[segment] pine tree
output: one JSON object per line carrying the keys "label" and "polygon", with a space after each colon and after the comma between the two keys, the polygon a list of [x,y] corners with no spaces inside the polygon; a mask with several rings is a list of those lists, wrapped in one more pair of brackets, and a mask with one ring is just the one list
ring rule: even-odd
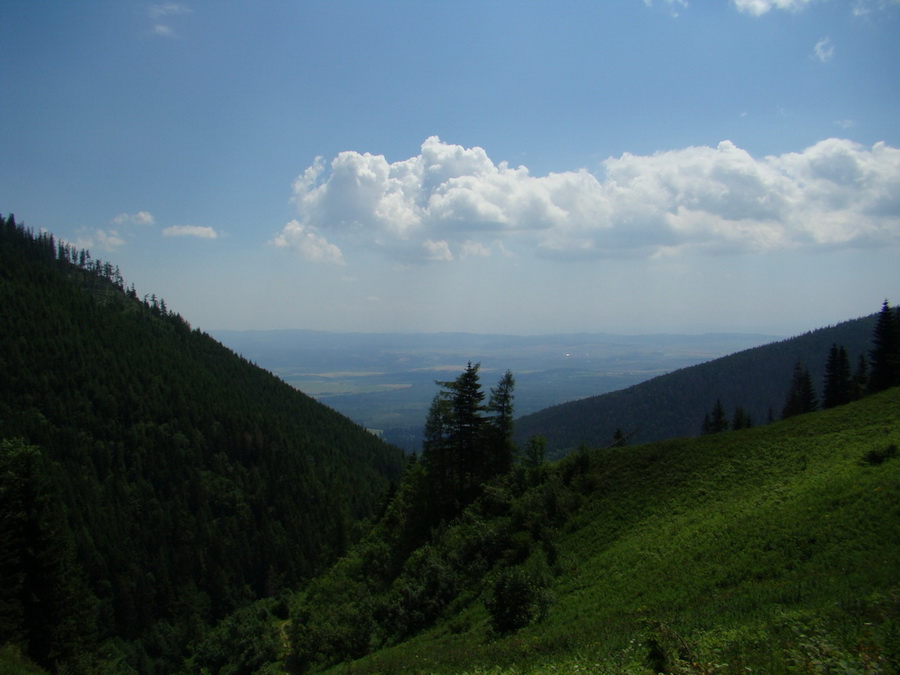
{"label": "pine tree", "polygon": [[489,435],[489,450],[491,454],[486,464],[489,475],[493,475],[505,473],[511,468],[515,451],[512,437],[513,433],[513,407],[515,380],[511,371],[507,371],[495,387],[491,388],[491,394],[487,408],[490,414],[488,431]]}
{"label": "pine tree", "polygon": [[547,441],[546,437],[540,435],[536,435],[529,438],[527,448],[523,459],[523,463],[527,468],[535,469],[544,464],[545,460]]}
{"label": "pine tree", "polygon": [[471,501],[485,481],[510,469],[515,451],[512,435],[514,377],[508,370],[496,387],[491,389],[491,396],[487,405],[483,404],[485,396],[479,381],[479,364],[470,364],[454,381],[437,383],[442,387],[433,400],[426,420],[422,460],[432,494],[429,498],[436,518],[452,516],[455,509]]}
{"label": "pine tree", "polygon": [[823,408],[827,409],[848,403],[852,398],[852,381],[848,355],[845,347],[832,344],[826,364],[823,392]]}
{"label": "pine tree", "polygon": [[785,405],[782,411],[782,419],[818,410],[818,402],[809,372],[798,359],[794,369],[791,386],[788,392]]}
{"label": "pine tree", "polygon": [[455,447],[460,474],[464,483],[470,483],[474,477],[480,477],[484,472],[485,459],[479,451],[479,443],[482,437],[484,407],[482,403],[485,397],[480,384],[478,371],[481,365],[470,362],[460,376],[449,385],[452,395],[453,423],[452,442]]}
{"label": "pine tree", "polygon": [[735,430],[750,428],[754,425],[750,416],[742,406],[737,406],[732,419],[731,428]]}
{"label": "pine tree", "polygon": [[870,352],[871,362],[871,372],[869,382],[869,392],[874,393],[900,384],[900,321],[886,299],[882,306],[872,338],[873,348]]}
{"label": "pine tree", "polygon": [[720,399],[717,399],[712,411],[705,416],[703,427],[703,434],[720,433],[729,429],[729,423],[725,411]]}
{"label": "pine tree", "polygon": [[456,490],[458,483],[456,472],[457,463],[451,442],[452,407],[450,399],[446,391],[440,391],[433,399],[426,419],[422,452],[422,464],[428,475],[431,488],[437,495],[446,495]]}

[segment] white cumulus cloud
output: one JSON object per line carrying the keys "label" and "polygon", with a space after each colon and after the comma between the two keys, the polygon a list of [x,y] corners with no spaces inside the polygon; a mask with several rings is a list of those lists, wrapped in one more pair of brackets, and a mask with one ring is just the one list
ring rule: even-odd
{"label": "white cumulus cloud", "polygon": [[793,11],[798,11],[804,8],[814,0],[733,0],[734,5],[739,11],[756,16],[760,16],[774,9]]}
{"label": "white cumulus cloud", "polygon": [[[662,0],[662,4],[669,9],[671,14],[676,17],[678,16],[678,12],[677,8],[681,7],[683,8],[687,8],[688,4],[687,0]],[[653,0],[643,0],[645,5],[648,7],[653,7]]]}
{"label": "white cumulus cloud", "polygon": [[121,213],[112,219],[111,223],[118,226],[129,225],[139,225],[146,226],[153,225],[155,221],[153,215],[146,211],[141,211],[134,214]]}
{"label": "white cumulus cloud", "polygon": [[163,236],[170,237],[180,237],[187,236],[208,239],[217,239],[218,233],[214,228],[206,226],[178,225],[164,228],[162,231]]}
{"label": "white cumulus cloud", "polygon": [[757,158],[728,141],[710,146],[691,147],[644,156],[628,154],[606,160],[597,176],[583,169],[532,177],[527,168],[494,163],[481,147],[466,148],[431,137],[422,144],[420,155],[390,164],[383,156],[349,151],[338,154],[328,166],[319,158],[294,182],[294,200],[299,213],[272,241],[278,246],[290,246],[308,260],[340,263],[354,246],[378,249],[394,258],[445,261],[496,255],[534,255],[563,258],[650,257],[688,251],[767,251],[808,246],[900,245],[900,151],[881,143],[869,148],[844,139],[826,139],[800,152]]}
{"label": "white cumulus cloud", "polygon": [[326,262],[338,264],[343,264],[343,257],[339,248],[330,243],[311,226],[304,224],[292,219],[272,241],[271,243],[278,247],[293,249],[306,259],[313,262]]}

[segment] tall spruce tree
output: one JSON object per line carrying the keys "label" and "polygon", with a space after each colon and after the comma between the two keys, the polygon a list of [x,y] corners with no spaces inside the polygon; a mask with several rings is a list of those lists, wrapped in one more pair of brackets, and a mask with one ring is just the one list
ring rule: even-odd
{"label": "tall spruce tree", "polygon": [[485,395],[481,387],[478,372],[481,364],[474,364],[470,362],[460,376],[449,385],[452,395],[453,421],[452,443],[455,447],[460,474],[466,487],[476,478],[485,473],[484,466],[486,459],[480,451],[479,445],[483,436],[484,410],[483,402]]}
{"label": "tall spruce tree", "polygon": [[869,373],[868,361],[865,354],[861,353],[858,358],[857,367],[852,380],[851,387],[852,385],[851,394],[853,400],[857,400],[865,396],[868,389]]}
{"label": "tall spruce tree", "polygon": [[491,393],[487,408],[490,415],[488,429],[488,451],[491,455],[487,459],[486,466],[488,473],[494,475],[507,472],[512,466],[515,450],[512,437],[513,433],[513,407],[515,380],[511,371],[507,371],[495,387],[491,388]]}
{"label": "tall spruce tree", "polygon": [[702,431],[704,434],[719,433],[729,430],[729,423],[723,406],[720,399],[717,399],[711,413],[707,413],[704,419]]}
{"label": "tall spruce tree", "polygon": [[884,300],[872,337],[873,348],[870,352],[871,364],[871,371],[869,381],[869,391],[873,393],[895,386],[900,385],[900,321],[895,310],[891,308],[887,300]]}
{"label": "tall spruce tree", "polygon": [[791,385],[786,398],[786,402],[782,412],[782,419],[818,410],[818,402],[809,371],[798,360],[794,368]]}
{"label": "tall spruce tree", "polygon": [[514,378],[509,371],[491,391],[489,403],[484,405],[485,394],[481,387],[479,375],[480,364],[469,363],[465,370],[453,381],[436,383],[442,388],[434,398],[426,420],[422,459],[431,493],[429,499],[436,518],[446,518],[477,496],[481,484],[511,467],[514,450],[512,439],[512,423]]}
{"label": "tall spruce tree", "polygon": [[826,364],[823,391],[823,408],[831,408],[851,402],[853,396],[853,385],[848,355],[845,347],[832,344]]}

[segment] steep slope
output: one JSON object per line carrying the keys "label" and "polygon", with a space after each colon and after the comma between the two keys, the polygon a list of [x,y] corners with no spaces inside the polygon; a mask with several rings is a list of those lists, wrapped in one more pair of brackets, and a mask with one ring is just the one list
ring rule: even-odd
{"label": "steep slope", "polygon": [[[511,484],[497,488],[429,546],[428,564],[419,576],[441,590],[457,585],[436,625],[410,640],[387,646],[349,665],[333,667],[329,672],[405,672],[522,674],[556,672],[646,673],[847,672],[895,673],[900,660],[900,450],[900,387],[855,403],[745,431],[573,454],[522,493]],[[466,578],[463,564],[478,565],[505,541],[506,552],[491,565]],[[415,575],[400,578],[405,588],[417,588]],[[337,603],[332,613],[335,628],[343,606]],[[524,621],[510,622],[517,608],[524,611]],[[510,529],[524,511],[531,519]],[[497,630],[498,617],[507,622],[507,630]],[[367,606],[357,592],[358,607]]]}
{"label": "steep slope", "polygon": [[516,438],[522,446],[531,436],[541,435],[547,438],[549,455],[558,457],[583,443],[593,447],[610,443],[617,428],[633,434],[632,443],[698,435],[705,414],[710,411],[719,398],[729,416],[741,405],[757,424],[766,422],[771,414],[778,418],[785,401],[795,363],[800,360],[809,371],[820,394],[828,352],[833,344],[844,345],[849,353],[851,366],[855,368],[859,355],[868,353],[877,314],[806,333],[790,339],[746,350],[702,364],[681,369],[622,390],[567,403],[519,418],[516,422]]}
{"label": "steep slope", "polygon": [[165,308],[161,300],[140,301],[133,290],[127,291],[117,268],[17,225],[12,217],[0,220],[0,508],[5,515],[0,524],[0,567],[5,581],[0,592],[0,642],[14,642],[45,665],[95,658],[99,647],[107,660],[125,662],[143,672],[170,672],[208,624],[256,598],[273,595],[311,575],[346,548],[354,522],[370,514],[380,494],[400,475],[402,455],[353,423],[239,357]]}

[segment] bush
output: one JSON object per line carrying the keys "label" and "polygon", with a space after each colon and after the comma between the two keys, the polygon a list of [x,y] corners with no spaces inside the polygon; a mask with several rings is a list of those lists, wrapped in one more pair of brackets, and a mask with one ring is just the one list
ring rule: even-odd
{"label": "bush", "polygon": [[547,587],[548,575],[540,566],[529,569],[522,565],[502,570],[492,584],[485,601],[485,605],[489,613],[493,630],[499,633],[509,633],[542,619],[547,613],[552,597]]}
{"label": "bush", "polygon": [[271,612],[277,601],[270,599],[258,601],[231,614],[206,634],[202,640],[194,646],[193,653],[188,663],[190,669],[202,672],[206,671],[226,675],[237,675],[258,672],[267,665],[279,660],[280,650],[279,640],[275,626],[275,618]]}

